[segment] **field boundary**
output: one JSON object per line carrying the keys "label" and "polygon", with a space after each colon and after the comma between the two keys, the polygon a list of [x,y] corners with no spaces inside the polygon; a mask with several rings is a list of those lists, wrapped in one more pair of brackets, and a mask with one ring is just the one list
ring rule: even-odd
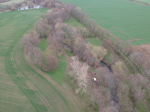
{"label": "field boundary", "polygon": [[126,0],[129,1],[140,4],[148,6],[150,6],[150,3],[143,2],[138,0]]}
{"label": "field boundary", "polygon": [[[127,61],[127,64],[128,62],[130,66],[135,66],[136,68],[134,68],[134,71],[138,71],[143,74],[146,74],[143,69],[143,68],[138,65],[138,63],[137,63],[133,60],[129,58],[128,57],[126,53],[122,51],[121,50],[120,55],[123,59]],[[109,39],[111,41],[108,37],[106,37],[102,36],[99,32],[92,30],[92,31],[103,39]],[[82,21],[79,21],[82,23],[87,27],[90,29],[93,28],[89,26],[89,25]],[[116,50],[117,49],[113,42],[111,42],[113,46],[112,47]],[[111,35],[113,35],[112,32]],[[136,69],[137,67],[139,69]],[[77,17],[76,19],[78,20]],[[91,19],[90,18],[90,20],[91,20]],[[97,24],[97,23],[96,22],[96,24]],[[104,28],[103,27],[103,29],[104,29]],[[118,37],[117,36],[117,38],[118,38]]]}

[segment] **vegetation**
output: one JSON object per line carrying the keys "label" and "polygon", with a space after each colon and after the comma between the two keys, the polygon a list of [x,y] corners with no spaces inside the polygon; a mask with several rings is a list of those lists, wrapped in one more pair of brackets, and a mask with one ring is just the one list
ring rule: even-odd
{"label": "vegetation", "polygon": [[71,25],[77,28],[86,28],[85,25],[84,25],[81,23],[77,21],[77,19],[71,17],[68,21],[64,22],[65,23],[69,25]]}
{"label": "vegetation", "polygon": [[[81,7],[81,10],[85,12],[89,17],[102,27],[108,30],[118,37],[123,40],[142,39],[137,41],[132,41],[132,44],[135,45],[139,45],[146,44],[150,43],[150,41],[149,37],[150,33],[148,29],[150,29],[150,28],[149,24],[147,24],[149,20],[149,15],[147,15],[148,11],[147,8],[149,7],[146,7],[143,5],[133,3],[126,0],[114,0],[107,2],[109,1],[97,0],[92,1],[88,0],[89,1],[85,0],[80,1],[76,0],[61,0],[59,1],[75,4],[80,7]],[[143,1],[145,0],[140,0]],[[113,6],[115,7],[110,7]],[[118,7],[121,6],[123,7]],[[113,8],[116,7],[118,8]],[[126,10],[129,9],[131,10]],[[148,1],[150,0],[146,0]]]}
{"label": "vegetation", "polygon": [[[117,37],[119,33],[125,37],[127,37],[126,33],[133,33],[123,28],[119,28],[120,31],[111,26],[116,24],[114,18],[118,13],[112,16],[111,21],[107,20],[111,18],[102,18],[106,23],[102,22],[102,27],[92,20],[84,13],[80,10],[87,10],[89,9],[80,8],[70,4],[52,0],[47,0],[43,1],[37,0],[32,0],[16,4],[0,9],[2,17],[0,26],[2,27],[2,38],[5,33],[10,37],[5,41],[6,37],[2,39],[1,44],[8,45],[6,52],[3,49],[5,61],[1,64],[5,64],[4,72],[9,76],[11,83],[0,81],[5,84],[10,86],[14,85],[18,88],[16,93],[20,92],[21,98],[25,96],[25,100],[21,101],[21,106],[25,104],[27,105],[26,111],[56,111],[72,112],[76,111],[97,112],[119,112],[117,111],[130,112],[141,111],[148,112],[150,103],[150,84],[149,80],[150,72],[150,60],[148,56],[143,54],[140,52],[134,52],[134,51],[130,42]],[[19,11],[15,11],[18,7],[27,5],[31,8],[36,4],[49,9],[46,13],[42,15],[39,20],[39,17],[46,9],[37,10]],[[16,15],[11,18],[12,21],[5,19],[6,10],[11,10]],[[10,28],[15,26],[17,22],[24,28],[12,29],[7,34],[4,28]],[[83,104],[77,99],[72,99],[75,92],[83,98]],[[106,3],[116,6],[116,2],[121,3],[129,3],[131,6],[131,2],[114,0],[114,2]],[[27,14],[26,21],[15,13],[18,12],[22,16]],[[74,93],[72,93],[67,89],[69,84]],[[34,27],[30,27],[38,19]],[[24,36],[18,44],[17,44],[21,36]],[[20,106],[16,105],[15,109],[18,108],[22,109]],[[92,15],[89,15],[92,19],[96,18]],[[13,99],[16,104],[18,101],[17,99]],[[38,12],[38,15],[33,13],[32,11]],[[109,11],[105,14],[111,15]],[[2,111],[5,108],[2,104]],[[99,18],[95,20],[99,23]],[[27,20],[29,23],[29,27],[26,22]],[[12,41],[10,36],[14,37]],[[78,2],[74,0],[70,2]],[[105,3],[107,1],[99,1]],[[96,81],[92,80],[96,77]],[[104,3],[100,8],[103,8]],[[109,9],[113,12],[110,6]],[[79,4],[82,5],[83,1]],[[112,33],[107,30],[108,28]],[[6,103],[4,98],[3,102]],[[117,21],[117,22],[119,26],[119,21]],[[19,43],[21,47],[18,47]],[[59,105],[59,108],[55,105]],[[122,20],[121,17],[118,19]],[[10,98],[11,100],[14,96]],[[86,109],[82,108],[86,107]]]}
{"label": "vegetation", "polygon": [[3,0],[1,1],[6,1],[1,3],[0,4],[3,5],[11,5],[13,3],[17,3],[25,1],[23,0]]}
{"label": "vegetation", "polygon": [[39,48],[43,51],[45,51],[47,46],[47,38],[45,38],[40,41]]}
{"label": "vegetation", "polygon": [[[0,72],[1,70],[0,81],[1,85],[0,88],[1,92],[0,93],[1,102],[0,109],[1,111],[5,110],[6,111],[16,111],[14,112],[22,111],[35,112],[39,111],[40,112],[44,111],[44,112],[48,111],[61,112],[59,111],[70,112],[74,112],[78,111],[78,108],[70,99],[63,89],[49,77],[46,77],[37,72],[38,69],[34,69],[30,67],[24,58],[24,57],[23,53],[24,49],[20,48],[18,43],[19,41],[27,30],[33,28],[33,23],[34,23],[39,19],[42,14],[46,12],[47,9],[38,9],[34,10],[18,11],[11,12],[7,12],[0,14],[0,24],[1,22],[0,29],[0,66],[1,64]],[[52,78],[56,78],[58,73],[60,75],[61,71],[57,72],[56,70],[57,74]],[[62,66],[62,70],[64,65],[63,63],[59,65]],[[52,73],[52,75],[55,75],[55,73]]]}
{"label": "vegetation", "polygon": [[101,43],[99,39],[95,37],[90,37],[92,38],[86,38],[87,41],[93,45],[97,46],[101,46]]}

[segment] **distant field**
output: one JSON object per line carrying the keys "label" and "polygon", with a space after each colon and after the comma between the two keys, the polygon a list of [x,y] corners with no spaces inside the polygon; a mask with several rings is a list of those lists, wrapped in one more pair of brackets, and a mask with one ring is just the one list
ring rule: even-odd
{"label": "distant field", "polygon": [[[36,70],[30,67],[24,58],[23,52],[23,48],[19,48],[19,41],[27,30],[33,27],[33,25],[47,9],[32,9],[34,10],[18,11],[13,11],[2,13],[0,15],[0,112],[55,112],[79,112],[80,109],[77,108],[75,104],[65,90],[54,81],[46,74],[39,74],[40,71],[38,69]],[[51,76],[57,81],[58,79],[58,83],[61,84],[61,80],[56,76]],[[41,46],[44,51],[44,46],[41,45]],[[63,64],[62,62],[61,67],[62,69]],[[52,75],[56,75],[54,74],[52,73]]]}
{"label": "distant field", "polygon": [[150,3],[150,0],[136,0],[139,1],[146,3]]}
{"label": "distant field", "polygon": [[110,31],[117,36],[124,40],[131,40],[136,39],[140,39],[142,40],[132,41],[130,42],[134,45],[139,45],[146,44],[150,43],[150,7],[125,0],[82,0],[59,0],[61,1],[75,4],[79,7],[81,7],[81,10],[88,14],[90,17],[92,19],[98,23],[101,26],[106,29]]}
{"label": "distant field", "polygon": [[1,3],[0,4],[3,5],[10,5],[12,3],[18,3],[26,0],[12,0],[7,2]]}

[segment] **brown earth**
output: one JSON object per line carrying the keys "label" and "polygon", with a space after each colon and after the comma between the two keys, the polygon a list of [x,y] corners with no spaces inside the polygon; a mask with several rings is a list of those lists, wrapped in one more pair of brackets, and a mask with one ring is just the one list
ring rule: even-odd
{"label": "brown earth", "polygon": [[131,41],[142,40],[140,39],[130,39],[132,40],[128,40]]}
{"label": "brown earth", "polygon": [[135,46],[132,48],[136,51],[142,52],[143,53],[149,55],[150,58],[150,44],[145,44],[143,45]]}

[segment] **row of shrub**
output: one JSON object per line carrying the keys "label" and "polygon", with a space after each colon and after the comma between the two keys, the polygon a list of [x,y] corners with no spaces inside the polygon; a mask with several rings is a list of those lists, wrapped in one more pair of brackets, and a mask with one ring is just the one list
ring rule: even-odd
{"label": "row of shrub", "polygon": [[[58,58],[58,54],[62,51],[62,47],[65,47],[76,56],[71,58],[70,62],[68,63],[67,72],[72,78],[69,80],[75,85],[77,93],[81,93],[85,95],[87,99],[87,105],[94,107],[88,110],[89,112],[96,111],[99,107],[101,112],[122,111],[132,112],[139,110],[140,106],[144,104],[144,109],[148,109],[149,104],[147,100],[150,94],[149,90],[150,84],[148,80],[143,76],[138,73],[131,75],[127,75],[123,70],[122,66],[122,62],[114,61],[114,56],[111,56],[112,60],[111,63],[114,70],[114,76],[110,71],[103,67],[98,68],[96,78],[97,76],[98,87],[93,89],[89,74],[89,65],[96,66],[99,62],[99,60],[102,60],[107,53],[108,48],[113,48],[117,55],[124,57],[123,59],[132,65],[133,69],[141,71],[141,67],[149,71],[149,64],[148,57],[138,52],[133,52],[132,46],[128,41],[124,41],[118,38],[112,34],[108,31],[102,28],[94,22],[88,18],[88,16],[76,8],[76,6],[51,0],[47,0],[45,1],[41,1],[42,4],[46,4],[42,6],[51,8],[42,17],[36,24],[34,29],[25,34],[21,42],[21,46],[26,46],[28,53],[29,58],[37,65],[45,71],[52,71],[59,67]],[[105,48],[100,46],[99,47],[91,45],[85,41],[84,37],[89,37],[94,36],[101,38],[103,38],[103,44]],[[72,16],[76,18],[80,22],[84,23],[88,28],[76,28],[63,23],[67,20]],[[47,47],[45,51],[41,51],[39,47],[40,40],[47,37]],[[114,94],[114,97],[117,97],[115,102],[112,101],[112,96],[109,90],[110,89],[116,90],[116,94]],[[114,83],[108,83],[108,80],[113,81],[114,79]],[[86,63],[79,61],[79,59],[83,59]],[[40,4],[40,0],[37,3],[36,3]],[[34,3],[36,1],[31,1]],[[135,62],[132,64],[133,60]]]}

